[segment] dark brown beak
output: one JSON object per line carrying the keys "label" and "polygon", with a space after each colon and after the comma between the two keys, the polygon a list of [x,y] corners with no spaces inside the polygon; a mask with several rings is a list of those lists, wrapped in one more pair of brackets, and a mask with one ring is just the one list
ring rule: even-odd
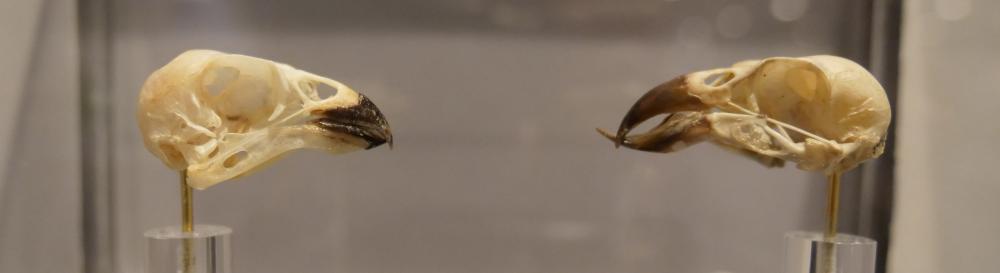
{"label": "dark brown beak", "polygon": [[368,145],[365,149],[370,149],[386,143],[392,148],[393,143],[393,139],[389,125],[384,116],[375,105],[366,97],[360,94],[360,100],[358,104],[351,106],[326,110],[318,113],[321,117],[313,121],[318,127],[328,131],[350,135],[364,140]]}
{"label": "dark brown beak", "polygon": [[644,133],[619,137],[611,134],[601,129],[597,129],[598,133],[612,141],[629,148],[642,151],[666,153],[673,152],[702,141],[707,138],[710,132],[709,125],[701,112],[680,112],[670,114],[658,125],[649,131]]}
{"label": "dark brown beak", "polygon": [[[626,137],[631,130],[643,122],[651,118],[661,114],[669,114],[688,111],[703,111],[711,108],[700,101],[702,100],[688,94],[688,87],[686,83],[686,77],[680,76],[662,84],[649,91],[644,95],[635,103],[624,117],[616,134],[613,140],[617,148],[626,142]],[[665,120],[661,127],[668,122]]]}

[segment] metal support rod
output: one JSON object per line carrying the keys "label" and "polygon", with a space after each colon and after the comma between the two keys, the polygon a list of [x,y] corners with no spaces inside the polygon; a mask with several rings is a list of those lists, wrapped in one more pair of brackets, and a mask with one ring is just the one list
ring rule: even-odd
{"label": "metal support rod", "polygon": [[828,175],[828,180],[827,220],[827,224],[824,236],[825,241],[823,247],[825,255],[820,259],[820,272],[825,273],[832,273],[837,272],[837,255],[836,242],[839,209],[840,189],[841,183],[840,179],[841,173],[838,172]]}
{"label": "metal support rod", "polygon": [[[181,228],[184,233],[192,233],[194,229],[193,210],[193,197],[192,188],[187,183],[187,169],[180,171],[181,202],[182,222]],[[192,251],[192,240],[189,238],[183,241],[183,273],[189,273],[193,272],[194,258]]]}
{"label": "metal support rod", "polygon": [[840,180],[841,173],[834,173],[828,176],[828,188],[827,195],[828,199],[827,206],[827,224],[825,232],[825,236],[827,239],[831,239],[835,237],[837,233],[838,215],[839,210]]}
{"label": "metal support rod", "polygon": [[187,173],[185,169],[180,172],[181,193],[182,229],[183,232],[193,232],[193,207],[192,188],[187,185]]}

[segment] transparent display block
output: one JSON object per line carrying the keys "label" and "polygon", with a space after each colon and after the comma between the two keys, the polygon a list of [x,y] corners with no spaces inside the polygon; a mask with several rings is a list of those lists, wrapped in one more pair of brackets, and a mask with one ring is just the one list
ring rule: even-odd
{"label": "transparent display block", "polygon": [[163,227],[149,230],[145,232],[147,244],[145,263],[145,273],[231,273],[230,237],[232,230],[226,226],[208,225],[194,225],[194,232],[182,232],[180,226]]}
{"label": "transparent display block", "polygon": [[826,239],[822,233],[797,231],[785,234],[785,273],[874,273],[876,261],[876,241],[863,237],[845,234],[837,234],[834,238]]}

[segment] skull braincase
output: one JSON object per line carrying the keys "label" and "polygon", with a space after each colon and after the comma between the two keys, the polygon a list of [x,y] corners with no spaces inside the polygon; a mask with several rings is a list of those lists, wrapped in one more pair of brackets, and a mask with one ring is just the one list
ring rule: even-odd
{"label": "skull braincase", "polygon": [[[357,103],[360,95],[339,82],[296,69],[287,65],[253,57],[206,50],[191,50],[180,55],[150,76],[143,87],[139,99],[137,116],[145,147],[172,169],[187,171],[189,185],[201,189],[225,180],[249,173],[280,157],[285,152],[300,148],[315,148],[337,153],[361,149],[357,139],[325,136],[316,133],[317,128],[308,124],[309,114],[317,109]],[[321,83],[336,89],[338,93],[328,98],[320,98],[316,89]]]}
{"label": "skull braincase", "polygon": [[833,56],[811,56],[800,58],[780,57],[739,62],[730,67],[700,71],[681,76],[656,88],[637,102],[619,130],[619,140],[632,126],[633,115],[643,120],[651,116],[648,104],[670,102],[668,106],[660,106],[657,111],[668,114],[668,118],[657,128],[648,133],[622,140],[627,146],[648,151],[671,152],[705,139],[753,158],[768,166],[780,166],[785,160],[798,163],[798,168],[806,170],[819,170],[829,173],[847,171],[863,161],[879,156],[882,152],[891,114],[889,103],[884,91],[875,78],[861,66],[849,60]]}
{"label": "skull braincase", "polygon": [[[742,62],[731,68],[734,78],[730,83],[732,103],[740,107],[719,106],[727,112],[739,112],[747,110],[795,127],[815,136],[811,137],[796,131],[785,131],[792,141],[803,145],[782,145],[778,135],[753,135],[755,130],[748,130],[747,123],[761,121],[758,117],[734,122],[720,122],[726,115],[716,115],[719,121],[711,124],[719,132],[728,132],[719,142],[730,144],[741,139],[752,140],[748,143],[738,145],[761,154],[796,161],[801,169],[840,172],[852,168],[862,161],[879,156],[882,152],[891,113],[887,97],[877,80],[861,66],[849,60],[832,56],[811,56],[802,58],[773,58],[754,63]],[[782,128],[779,124],[766,128],[762,126],[757,129]],[[752,142],[759,138],[764,138],[769,141]],[[755,143],[767,143],[770,145],[755,145]]]}

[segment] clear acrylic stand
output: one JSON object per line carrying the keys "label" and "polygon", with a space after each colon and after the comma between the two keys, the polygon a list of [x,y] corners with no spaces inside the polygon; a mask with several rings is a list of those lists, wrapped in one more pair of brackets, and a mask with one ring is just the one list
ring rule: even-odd
{"label": "clear acrylic stand", "polygon": [[845,234],[837,234],[833,239],[826,239],[822,233],[797,231],[785,234],[785,273],[874,273],[876,258],[876,241],[865,237]]}
{"label": "clear acrylic stand", "polygon": [[232,230],[226,226],[208,225],[194,225],[194,232],[182,232],[180,226],[172,226],[153,229],[146,231],[144,235],[147,241],[146,260],[146,273],[231,273],[231,266],[230,237]]}

